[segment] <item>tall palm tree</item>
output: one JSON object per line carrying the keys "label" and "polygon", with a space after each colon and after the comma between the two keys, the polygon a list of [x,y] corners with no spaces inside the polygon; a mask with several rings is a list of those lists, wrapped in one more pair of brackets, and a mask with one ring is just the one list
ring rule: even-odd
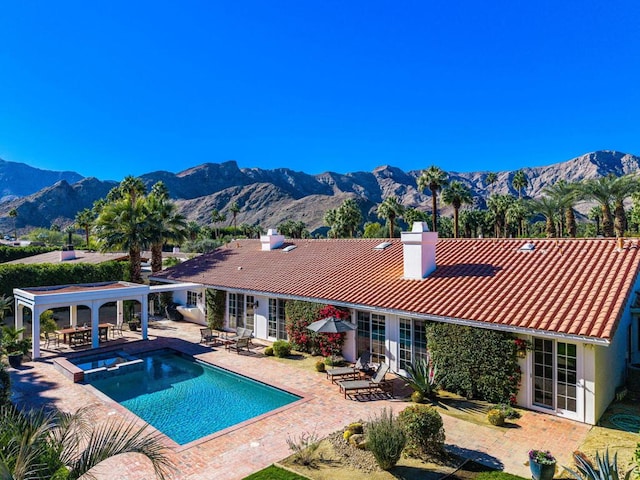
{"label": "tall palm tree", "polygon": [[86,208],[81,211],[77,213],[74,219],[77,226],[85,231],[86,248],[89,248],[89,240],[90,230],[95,218],[93,213],[91,209]]}
{"label": "tall palm tree", "polygon": [[428,221],[428,215],[426,212],[413,208],[406,208],[403,217],[408,226],[409,230],[412,228],[413,223],[418,222],[424,222]]}
{"label": "tall palm tree", "polygon": [[142,283],[141,268],[141,250],[150,244],[147,237],[151,220],[145,199],[140,197],[133,201],[126,195],[124,198],[106,204],[96,220],[95,227],[96,236],[101,243],[101,251],[107,251],[114,248],[127,250],[129,254],[129,273],[131,282]]}
{"label": "tall palm tree", "polygon": [[613,181],[612,188],[612,193],[614,209],[614,228],[616,236],[623,237],[627,228],[627,218],[624,206],[625,200],[640,190],[637,177],[633,175],[628,175],[624,176],[618,177]]}
{"label": "tall palm tree", "polygon": [[397,197],[393,196],[387,198],[377,207],[377,214],[379,218],[384,218],[388,221],[389,229],[389,238],[393,238],[394,234],[395,226],[395,221],[397,217],[401,217],[404,213],[404,207],[398,201]]}
{"label": "tall palm tree", "polygon": [[522,190],[527,187],[528,183],[529,183],[527,174],[522,170],[517,170],[514,174],[512,181],[512,185],[518,193],[518,198],[522,198]]}
{"label": "tall palm tree", "polygon": [[485,182],[487,186],[488,187],[492,189],[494,184],[497,182],[498,178],[497,174],[494,172],[489,172],[485,178]]}
{"label": "tall palm tree", "polygon": [[589,210],[588,214],[588,218],[595,221],[595,235],[598,236],[600,235],[600,219],[602,214],[602,210],[599,206],[594,206]]}
{"label": "tall palm tree", "polygon": [[452,205],[454,212],[454,238],[458,238],[459,234],[459,209],[464,204],[471,204],[473,200],[470,189],[466,185],[459,181],[452,181],[448,186],[443,189],[442,194],[442,199],[445,204]]}
{"label": "tall palm tree", "polygon": [[188,238],[192,241],[195,241],[202,230],[202,228],[197,222],[192,220],[193,221],[188,221],[186,228]]}
{"label": "tall palm tree", "polygon": [[541,214],[545,217],[545,230],[547,238],[555,238],[557,234],[555,222],[559,207],[558,202],[553,198],[544,196],[537,199],[534,199],[529,202],[530,207],[533,212]]}
{"label": "tall palm tree", "polygon": [[337,222],[338,216],[337,209],[329,209],[325,212],[323,220],[325,224],[329,227],[329,231],[327,233],[328,238],[338,238],[338,226]]}
{"label": "tall palm tree", "polygon": [[8,215],[13,219],[14,233],[14,239],[16,240],[18,239],[17,232],[17,222],[18,212],[16,208],[9,210]]}
{"label": "tall palm tree", "polygon": [[431,191],[432,201],[432,230],[437,232],[437,194],[442,188],[448,184],[448,174],[437,166],[433,165],[423,171],[417,181],[418,189],[421,192],[427,188]]}
{"label": "tall palm tree", "polygon": [[337,211],[337,220],[340,225],[342,232],[352,238],[354,237],[362,220],[362,214],[355,199],[346,199],[340,206]]}
{"label": "tall palm tree", "polygon": [[[571,238],[575,238],[577,233],[577,228],[575,216],[574,207],[578,197],[578,190],[576,184],[572,184],[568,183],[564,180],[560,180],[554,184],[548,186],[543,189],[543,193],[547,196],[551,197],[558,205],[560,210],[560,216],[564,218],[564,223],[568,234]],[[563,235],[563,230],[559,227],[558,233],[561,238]],[[560,227],[562,227],[562,222],[559,222]]]}
{"label": "tall palm tree", "polygon": [[521,199],[517,199],[508,206],[505,214],[505,218],[508,225],[516,226],[517,230],[517,237],[524,237],[525,235],[524,220],[527,218],[528,210],[523,200]]}
{"label": "tall palm tree", "polygon": [[147,426],[137,429],[134,424],[114,418],[99,426],[92,422],[89,413],[89,407],[85,407],[72,414],[57,411],[35,410],[23,413],[10,405],[0,407],[0,477],[4,479],[24,480],[31,479],[37,480],[54,478],[75,480],[81,477],[91,478],[92,469],[106,460],[127,453],[137,453],[146,457],[152,464],[156,477],[160,479],[169,478],[174,467],[168,457],[168,450],[161,441],[158,434],[146,433]]}
{"label": "tall palm tree", "polygon": [[616,177],[612,175],[608,175],[600,178],[587,180],[577,186],[582,197],[586,199],[596,201],[599,205],[601,209],[601,219],[603,235],[606,237],[614,237],[614,229],[611,209],[611,205],[614,199],[614,182]]}
{"label": "tall palm tree", "polygon": [[494,226],[494,233],[495,237],[499,237],[503,234],[506,238],[507,228],[506,214],[510,206],[515,200],[514,196],[507,194],[495,194],[490,196],[487,202],[488,208],[492,215]]}
{"label": "tall palm tree", "polygon": [[234,228],[234,234],[238,235],[237,234],[237,215],[240,211],[240,207],[238,203],[239,202],[233,201],[229,207],[229,211],[231,212],[232,216],[232,221]]}
{"label": "tall palm tree", "polygon": [[148,228],[147,237],[151,246],[151,269],[154,274],[162,269],[162,250],[163,246],[166,241],[180,242],[186,238],[187,225],[185,217],[177,212],[175,204],[171,202],[168,196],[168,191],[162,182],[159,182],[153,186],[150,194],[147,198],[147,207],[151,220],[148,224]]}
{"label": "tall palm tree", "polygon": [[211,212],[211,220],[214,225],[214,230],[216,239],[220,238],[219,237],[219,234],[218,223],[226,221],[226,215],[221,213],[218,209],[213,209]]}

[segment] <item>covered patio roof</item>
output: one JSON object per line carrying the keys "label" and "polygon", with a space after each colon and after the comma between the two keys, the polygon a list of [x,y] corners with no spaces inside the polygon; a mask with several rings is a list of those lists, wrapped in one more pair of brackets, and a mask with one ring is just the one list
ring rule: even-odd
{"label": "covered patio roof", "polygon": [[153,293],[201,288],[204,286],[196,283],[179,283],[154,286],[121,281],[99,283],[60,285],[36,287],[14,288],[13,292],[15,301],[15,328],[22,328],[24,323],[23,318],[23,306],[32,311],[32,358],[40,358],[40,322],[36,321],[44,311],[51,309],[69,307],[71,311],[72,324],[74,324],[77,306],[88,306],[91,311],[92,347],[96,349],[99,345],[99,335],[98,328],[100,307],[107,303],[114,302],[118,303],[118,322],[122,323],[122,301],[127,300],[134,300],[139,302],[141,306],[141,324],[142,338],[147,340],[148,316],[148,294]]}

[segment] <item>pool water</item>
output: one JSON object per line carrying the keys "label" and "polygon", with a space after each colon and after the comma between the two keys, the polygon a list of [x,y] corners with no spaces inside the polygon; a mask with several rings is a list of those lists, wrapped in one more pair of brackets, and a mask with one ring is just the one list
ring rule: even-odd
{"label": "pool water", "polygon": [[134,358],[121,351],[112,352],[103,354],[87,356],[75,359],[71,359],[70,362],[85,371],[104,367],[109,368],[113,367],[119,364],[131,361]]}
{"label": "pool water", "polygon": [[93,380],[90,384],[131,411],[179,444],[183,445],[296,401],[300,397],[219,368],[188,359],[172,351],[162,351],[143,357],[144,368],[108,378]]}

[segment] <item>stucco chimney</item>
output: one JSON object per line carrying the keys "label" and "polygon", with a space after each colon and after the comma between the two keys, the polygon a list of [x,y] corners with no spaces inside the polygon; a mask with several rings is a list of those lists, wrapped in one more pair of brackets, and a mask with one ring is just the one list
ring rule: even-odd
{"label": "stucco chimney", "polygon": [[424,279],[436,269],[436,245],[438,237],[437,232],[430,232],[427,222],[413,222],[412,232],[402,232],[401,237],[403,248],[404,278],[411,279]]}
{"label": "stucco chimney", "polygon": [[267,251],[275,249],[281,246],[284,242],[285,236],[278,234],[277,229],[268,229],[267,234],[265,235],[261,235],[260,239],[262,248],[260,249],[263,251]]}

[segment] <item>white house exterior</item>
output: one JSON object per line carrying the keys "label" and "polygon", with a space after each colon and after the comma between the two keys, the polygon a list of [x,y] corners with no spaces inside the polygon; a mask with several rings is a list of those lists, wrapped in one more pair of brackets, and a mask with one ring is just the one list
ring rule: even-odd
{"label": "white house exterior", "polygon": [[[517,399],[518,405],[594,425],[625,381],[629,364],[640,363],[640,330],[637,311],[632,307],[637,298],[640,251],[637,241],[602,239],[440,239],[423,224],[416,224],[411,232],[404,232],[401,239],[384,240],[376,239],[312,240],[286,239],[273,230],[258,240],[240,240],[159,273],[151,279],[167,283],[190,282],[226,292],[226,328],[250,327],[258,339],[272,340],[286,338],[284,308],[286,300],[304,300],[349,308],[358,330],[347,333],[343,355],[350,360],[368,349],[374,361],[386,361],[393,371],[403,374],[403,364],[426,350],[425,322],[438,321],[506,331],[528,340],[533,348],[521,359],[522,383]],[[206,323],[202,315],[197,322]]]}

